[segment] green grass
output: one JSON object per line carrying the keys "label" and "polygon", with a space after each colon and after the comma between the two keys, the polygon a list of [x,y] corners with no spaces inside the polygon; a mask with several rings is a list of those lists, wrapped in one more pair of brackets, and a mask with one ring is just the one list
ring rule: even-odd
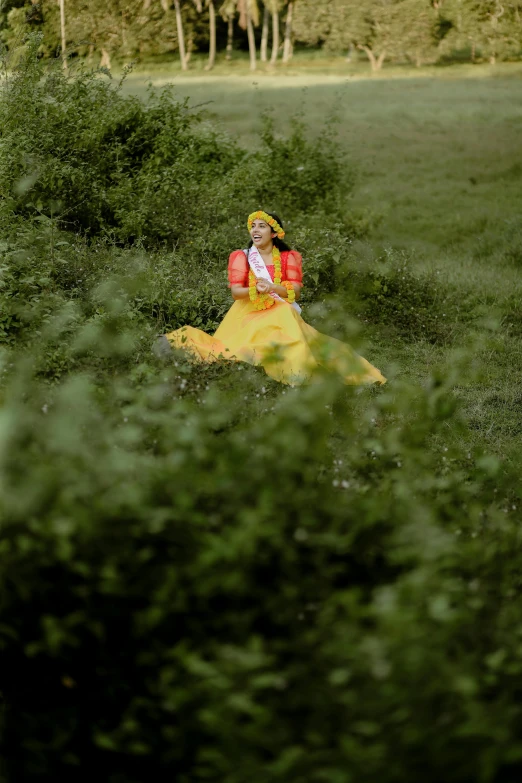
{"label": "green grass", "polygon": [[470,252],[481,241],[493,244],[508,220],[520,214],[522,106],[521,80],[522,70],[517,64],[496,70],[489,66],[425,69],[420,76],[412,76],[412,69],[390,69],[377,78],[344,74],[338,66],[327,74],[302,71],[235,75],[202,75],[199,69],[186,76],[156,73],[130,75],[124,89],[143,95],[148,80],[160,85],[172,80],[180,96],[189,96],[192,105],[204,105],[208,119],[238,136],[245,145],[255,145],[263,111],[272,110],[281,129],[293,114],[301,110],[313,133],[320,133],[327,117],[335,110],[340,118],[339,134],[346,151],[358,170],[359,177],[353,207],[371,212],[377,224],[371,238],[377,243],[411,249],[434,262],[458,247]]}
{"label": "green grass", "polygon": [[[412,343],[383,340],[369,331],[368,358],[385,371],[392,366],[397,375],[422,381],[434,365],[448,358],[449,351],[466,344],[479,332],[487,341],[477,354],[478,381],[463,380],[457,391],[463,401],[469,421],[470,442],[484,442],[504,456],[517,444],[520,432],[518,402],[522,397],[520,337],[506,326],[522,299],[518,252],[522,264],[522,161],[521,157],[522,119],[521,65],[411,69],[391,68],[372,78],[362,64],[348,66],[340,59],[329,63],[323,59],[272,72],[247,73],[244,61],[225,72],[223,63],[211,74],[203,74],[201,60],[188,75],[154,70],[130,75],[124,90],[142,95],[148,80],[160,85],[172,80],[180,97],[188,96],[192,106],[204,105],[207,121],[221,126],[248,146],[255,145],[261,126],[261,114],[268,109],[274,113],[277,127],[285,128],[293,114],[301,112],[313,133],[319,134],[333,111],[340,117],[339,134],[345,152],[359,173],[352,208],[372,216],[371,250],[377,258],[384,247],[405,250],[418,274],[431,273],[443,284],[450,287],[468,310],[465,327],[459,321],[458,305],[446,317],[456,319],[452,338],[447,345],[432,345],[422,339]],[[498,330],[488,336],[492,317]],[[509,255],[510,242],[515,244],[514,254]]]}

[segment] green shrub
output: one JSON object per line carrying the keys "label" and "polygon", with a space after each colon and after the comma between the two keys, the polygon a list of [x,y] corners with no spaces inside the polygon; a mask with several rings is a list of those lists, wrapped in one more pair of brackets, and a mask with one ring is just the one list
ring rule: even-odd
{"label": "green shrub", "polygon": [[178,357],[164,365],[143,362],[131,373],[101,380],[77,374],[55,389],[37,384],[23,367],[11,369],[1,412],[0,474],[2,483],[0,558],[2,601],[0,690],[5,702],[0,748],[9,779],[44,780],[70,774],[89,781],[96,773],[108,781],[178,780],[183,781],[375,781],[417,783],[420,770],[429,770],[429,780],[516,780],[521,711],[516,698],[522,672],[518,659],[518,529],[519,477],[502,472],[497,461],[466,452],[462,424],[449,389],[463,368],[434,377],[425,391],[404,386],[361,400],[331,382],[276,396],[276,385],[254,370],[194,366]]}
{"label": "green shrub", "polygon": [[[265,115],[261,139],[264,145],[259,154],[266,163],[267,173],[271,174],[270,184],[273,189],[269,197],[283,213],[306,213],[306,224],[320,230],[325,230],[325,216],[329,215],[328,226],[336,218],[344,218],[343,209],[354,187],[354,175],[334,138],[335,122],[332,118],[325,126],[323,132],[311,145],[303,118],[293,117],[291,126],[293,131],[286,137],[279,137],[275,134],[273,119],[270,115]],[[264,198],[264,189],[259,192],[259,201]]]}
{"label": "green shrub", "polygon": [[[311,251],[307,282],[308,301],[330,289],[326,258],[333,243],[344,246],[350,236],[364,229],[358,218],[351,221],[346,208],[354,182],[350,170],[339,166],[338,148],[328,134],[316,142],[307,138],[302,124],[296,120],[289,137],[278,137],[267,120],[259,149],[247,154],[234,140],[208,127],[184,102],[176,100],[170,90],[151,91],[147,103],[124,97],[105,75],[80,69],[70,78],[60,68],[37,59],[42,37],[31,35],[20,62],[6,79],[0,98],[0,220],[4,241],[0,249],[1,343],[29,345],[40,334],[48,319],[72,299],[78,304],[80,321],[100,316],[92,306],[92,292],[107,279],[117,279],[136,316],[158,333],[189,323],[213,332],[228,308],[231,299],[225,282],[228,252],[245,244],[245,219],[250,210],[260,205],[281,210],[293,235]],[[39,366],[53,378],[66,372],[64,348],[50,347],[49,362],[42,354]]]}
{"label": "green shrub", "polygon": [[359,245],[338,268],[335,287],[346,292],[346,297],[354,315],[366,322],[387,329],[389,334],[409,342],[421,339],[434,343],[446,342],[450,339],[463,315],[460,311],[458,303],[458,294],[440,281],[436,274],[427,275],[415,272],[407,255],[398,251],[386,250],[382,256],[374,257],[372,253],[369,260],[357,255],[363,248]]}
{"label": "green shrub", "polygon": [[51,67],[36,58],[41,36],[29,35],[28,50],[14,74],[5,80],[0,103],[0,190],[4,195],[3,209],[25,216],[42,214],[50,218],[58,215],[60,227],[92,236],[103,234],[125,245],[140,239],[149,246],[166,242],[177,247],[211,241],[213,254],[225,252],[244,235],[245,216],[261,204],[267,208],[275,205],[292,216],[318,209],[344,215],[354,179],[339,167],[339,148],[332,139],[307,140],[298,121],[288,138],[277,138],[268,123],[261,138],[261,147],[248,154],[235,141],[202,122],[202,116],[174,97],[172,89],[150,90],[147,102],[122,95],[106,76],[79,69],[71,79],[57,66]]}
{"label": "green shrub", "polygon": [[472,382],[474,357],[492,348],[488,341],[430,374],[423,388],[395,381],[380,389],[347,390],[329,376],[302,390],[283,389],[258,370],[238,364],[197,365],[181,354],[156,359],[151,349],[156,334],[187,323],[212,331],[230,304],[226,281],[226,254],[244,242],[244,217],[255,206],[283,208],[292,237],[306,256],[304,305],[324,301],[346,331],[357,313],[385,336],[442,343],[452,336],[443,313],[455,324],[474,307],[434,279],[415,275],[404,257],[390,253],[379,261],[351,239],[364,233],[364,220],[346,216],[352,176],[339,166],[329,142],[312,143],[299,122],[287,138],[278,138],[267,123],[262,147],[249,154],[207,127],[168,93],[152,94],[146,107],[122,96],[99,76],[80,73],[72,79],[37,62],[35,40],[0,96],[0,596],[0,756],[4,780],[104,779],[109,783],[153,781],[251,783],[416,783],[421,779],[454,783],[514,783],[521,777],[520,575],[520,456],[515,448],[503,462],[485,451],[459,409],[453,389]]}

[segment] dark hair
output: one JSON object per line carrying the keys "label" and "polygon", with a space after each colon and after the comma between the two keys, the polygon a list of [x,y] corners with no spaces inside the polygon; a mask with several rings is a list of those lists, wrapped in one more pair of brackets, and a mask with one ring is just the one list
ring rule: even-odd
{"label": "dark hair", "polygon": [[[283,240],[276,237],[272,241],[275,247],[276,247],[281,251],[290,251],[292,248]],[[284,229],[284,226],[282,221],[277,214],[268,212],[265,213],[272,218]],[[249,248],[253,246],[253,242],[251,239],[247,247]]]}

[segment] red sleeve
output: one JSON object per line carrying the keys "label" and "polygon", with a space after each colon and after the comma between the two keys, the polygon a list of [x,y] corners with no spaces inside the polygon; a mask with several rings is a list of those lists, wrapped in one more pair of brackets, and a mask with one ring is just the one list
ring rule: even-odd
{"label": "red sleeve", "polygon": [[300,253],[294,250],[293,250],[288,253],[286,267],[286,280],[302,284],[302,280],[303,276],[302,271],[302,257]]}
{"label": "red sleeve", "polygon": [[242,250],[235,250],[230,255],[228,265],[228,273],[229,285],[240,285],[246,287],[248,284],[248,263],[245,255]]}

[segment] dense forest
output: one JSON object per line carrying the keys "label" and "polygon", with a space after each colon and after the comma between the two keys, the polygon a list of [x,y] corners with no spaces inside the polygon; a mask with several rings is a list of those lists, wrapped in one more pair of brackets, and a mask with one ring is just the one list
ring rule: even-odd
{"label": "dense forest", "polygon": [[114,60],[141,59],[172,55],[179,56],[182,69],[188,69],[193,52],[209,52],[208,69],[213,67],[217,53],[226,52],[226,58],[232,58],[234,50],[249,49],[251,69],[255,69],[257,62],[289,63],[295,47],[314,47],[346,56],[349,61],[358,57],[367,58],[373,70],[379,70],[384,62],[411,63],[418,66],[455,60],[496,62],[500,60],[519,59],[522,55],[522,0],[224,0],[123,0],[3,0],[0,16],[1,35],[6,45],[13,49],[29,30],[44,32],[43,54],[52,57],[65,50],[68,56],[87,56],[91,62],[110,68]]}

